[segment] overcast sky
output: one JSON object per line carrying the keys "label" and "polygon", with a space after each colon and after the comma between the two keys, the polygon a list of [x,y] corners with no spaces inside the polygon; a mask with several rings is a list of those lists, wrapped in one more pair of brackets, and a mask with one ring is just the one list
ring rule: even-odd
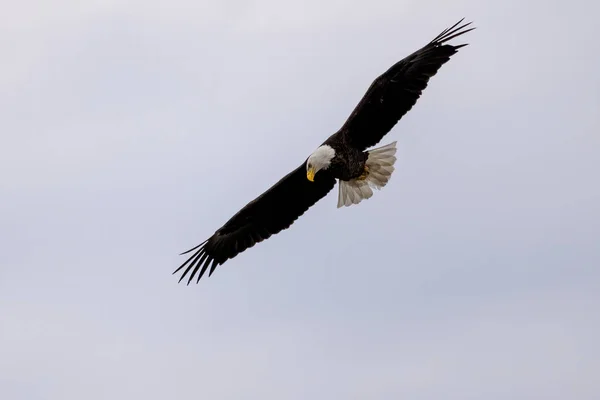
{"label": "overcast sky", "polygon": [[[461,0],[279,1],[104,0],[4,1],[0,18],[0,396],[5,400],[189,399],[240,399],[597,400],[600,396],[600,112],[599,5],[590,1],[495,1]],[[337,188],[284,232],[239,255],[197,285],[180,285],[171,273],[185,258],[177,254],[205,240],[240,208],[302,162],[328,136],[340,127],[375,77],[464,16],[479,28],[453,43],[470,43],[439,71],[416,105],[379,145],[398,140],[397,168],[389,185],[358,206],[337,210]]]}

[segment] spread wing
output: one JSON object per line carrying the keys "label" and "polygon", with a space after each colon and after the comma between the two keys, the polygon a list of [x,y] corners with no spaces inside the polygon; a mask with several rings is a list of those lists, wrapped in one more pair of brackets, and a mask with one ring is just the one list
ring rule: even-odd
{"label": "spread wing", "polygon": [[428,44],[395,64],[373,82],[361,100],[338,133],[345,135],[352,146],[358,149],[363,150],[378,143],[415,104],[428,84],[430,78],[435,75],[442,65],[446,63],[457,50],[467,44],[452,46],[444,43],[476,28],[465,29],[471,22],[458,26],[462,20],[442,32]]}
{"label": "spread wing", "polygon": [[207,240],[182,254],[194,252],[173,274],[187,266],[182,275],[179,282],[191,271],[188,281],[188,285],[198,272],[197,284],[210,264],[209,276],[213,273],[216,267],[247,249],[277,233],[290,227],[292,223],[329,192],[335,186],[335,179],[324,170],[315,176],[314,182],[310,182],[306,176],[306,164],[304,163],[287,175],[261,195],[246,205]]}

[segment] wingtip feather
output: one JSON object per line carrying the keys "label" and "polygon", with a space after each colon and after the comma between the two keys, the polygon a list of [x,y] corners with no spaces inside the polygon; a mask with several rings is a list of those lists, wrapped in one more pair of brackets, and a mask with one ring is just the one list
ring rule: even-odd
{"label": "wingtip feather", "polygon": [[474,22],[472,21],[460,25],[465,19],[463,16],[460,20],[450,27],[446,28],[431,41],[431,44],[442,44],[450,40],[466,33],[475,29],[477,27],[472,27],[468,29],[464,29],[470,25]]}
{"label": "wingtip feather", "polygon": [[220,264],[216,262],[216,259],[214,259],[209,272],[209,277],[211,276],[216,269],[216,267]]}
{"label": "wingtip feather", "polygon": [[206,243],[207,243],[209,239],[208,239],[203,242],[192,248],[182,253],[180,253],[180,255],[184,255],[187,254],[192,251],[197,249],[202,246]]}

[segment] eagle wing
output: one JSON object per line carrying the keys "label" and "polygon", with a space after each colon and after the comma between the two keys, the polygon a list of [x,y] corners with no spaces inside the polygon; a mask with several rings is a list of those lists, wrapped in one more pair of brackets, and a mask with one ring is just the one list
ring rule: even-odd
{"label": "eagle wing", "polygon": [[306,176],[306,164],[304,163],[284,177],[265,192],[244,207],[220,228],[207,240],[182,254],[194,252],[173,274],[186,267],[179,282],[191,271],[188,281],[188,285],[199,271],[197,284],[210,264],[209,276],[213,273],[216,267],[256,244],[285,229],[289,228],[293,222],[334,188],[335,180],[327,171],[322,171],[315,176],[314,182],[310,182]]}
{"label": "eagle wing", "polygon": [[441,66],[446,63],[457,50],[467,44],[452,46],[444,43],[476,28],[465,29],[471,22],[458,26],[464,20],[462,19],[456,24],[442,32],[428,44],[395,64],[380,76],[375,79],[348,119],[336,135],[345,135],[349,144],[358,149],[363,150],[378,143],[415,104],[428,84],[430,78],[435,75]]}

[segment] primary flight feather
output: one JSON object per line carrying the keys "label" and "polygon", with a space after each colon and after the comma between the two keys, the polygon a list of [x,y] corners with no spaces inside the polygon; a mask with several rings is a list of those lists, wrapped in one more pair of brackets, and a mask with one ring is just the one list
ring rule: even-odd
{"label": "primary flight feather", "polygon": [[189,274],[188,285],[197,275],[197,283],[207,270],[211,276],[216,267],[256,244],[287,228],[313,205],[330,192],[339,180],[338,207],[354,205],[373,196],[372,188],[379,189],[386,185],[394,170],[396,142],[368,151],[366,149],[377,144],[415,104],[431,79],[458,49],[468,44],[454,45],[445,44],[450,40],[474,29],[468,27],[471,23],[461,24],[462,20],[446,29],[426,45],[393,65],[385,72],[376,78],[342,127],[313,152],[305,161],[262,194],[244,207],[204,242],[182,254],[193,253],[173,274],[185,268],[179,282]]}

